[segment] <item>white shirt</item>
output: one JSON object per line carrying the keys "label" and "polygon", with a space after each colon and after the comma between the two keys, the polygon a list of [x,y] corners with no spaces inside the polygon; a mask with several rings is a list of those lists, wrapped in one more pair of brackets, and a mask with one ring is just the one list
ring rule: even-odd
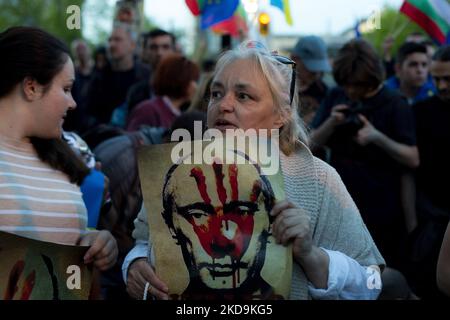
{"label": "white shirt", "polygon": [[[355,260],[340,252],[320,248],[327,253],[329,257],[328,280],[327,289],[317,289],[309,282],[308,287],[309,291],[313,299],[346,300],[376,300],[381,291],[381,278],[378,266],[363,267]],[[122,266],[123,279],[127,284],[127,276],[129,267],[132,262],[137,259],[146,257],[153,266],[154,259],[153,250],[149,250],[147,241],[137,241],[135,246],[127,255]]]}

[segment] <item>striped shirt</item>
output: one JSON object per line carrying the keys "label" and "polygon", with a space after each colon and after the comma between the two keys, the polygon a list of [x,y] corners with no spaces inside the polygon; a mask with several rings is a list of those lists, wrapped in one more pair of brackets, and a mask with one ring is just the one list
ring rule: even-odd
{"label": "striped shirt", "polygon": [[77,185],[71,183],[67,175],[60,171],[55,170],[40,160],[32,144],[0,137],[0,230],[22,236],[44,241],[74,245],[86,231],[87,221],[87,213],[80,189]]}

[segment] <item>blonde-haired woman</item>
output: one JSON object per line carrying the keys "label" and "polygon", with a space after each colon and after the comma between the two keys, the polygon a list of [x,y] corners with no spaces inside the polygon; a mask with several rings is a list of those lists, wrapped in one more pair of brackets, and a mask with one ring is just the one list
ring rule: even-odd
{"label": "blonde-haired woman", "polygon": [[[384,268],[384,261],[365,226],[353,201],[335,170],[312,155],[308,147],[306,132],[297,112],[298,104],[295,80],[295,62],[285,57],[272,54],[256,42],[242,44],[239,49],[227,52],[218,60],[211,86],[211,93],[208,110],[208,127],[224,131],[228,129],[280,129],[280,158],[287,200],[276,203],[271,213],[274,217],[273,236],[284,245],[293,244],[294,264],[291,287],[291,299],[376,299],[381,290],[379,285],[367,285],[375,279],[379,279],[379,268]],[[129,294],[135,298],[141,298],[147,282],[151,285],[148,293],[160,299],[167,299],[168,288],[156,275],[152,266],[153,261],[148,261],[148,229],[146,213],[143,209],[135,222],[136,228],[133,235],[139,242],[129,254],[123,265],[123,272]]]}

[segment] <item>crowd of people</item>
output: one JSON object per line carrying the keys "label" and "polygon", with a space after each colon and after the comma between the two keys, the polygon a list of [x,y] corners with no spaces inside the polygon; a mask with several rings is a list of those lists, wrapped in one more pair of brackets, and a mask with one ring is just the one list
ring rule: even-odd
{"label": "crowd of people", "polygon": [[[8,76],[0,79],[0,230],[51,242],[90,245],[84,261],[98,267],[102,299],[139,299],[150,296],[160,299],[169,299],[167,286],[156,274],[149,239],[149,229],[137,166],[137,151],[141,146],[169,142],[172,130],[182,128],[194,132],[194,121],[202,121],[203,129],[278,129],[280,133],[280,156],[286,199],[273,204],[268,210],[273,220],[272,235],[284,246],[291,244],[293,261],[291,299],[447,299],[450,294],[450,206],[442,184],[450,180],[447,146],[450,141],[450,46],[436,47],[422,35],[414,34],[407,38],[395,54],[391,52],[392,38],[386,39],[382,56],[365,40],[355,39],[345,43],[335,56],[329,57],[326,43],[318,36],[301,37],[286,58],[250,40],[218,56],[214,68],[186,57],[173,34],[157,28],[139,36],[128,24],[116,23],[105,47],[98,48],[93,55],[86,41],[77,40],[69,47],[46,31],[30,27],[14,27],[0,33],[0,67]],[[375,273],[380,272],[382,287],[368,288],[368,278]]]}

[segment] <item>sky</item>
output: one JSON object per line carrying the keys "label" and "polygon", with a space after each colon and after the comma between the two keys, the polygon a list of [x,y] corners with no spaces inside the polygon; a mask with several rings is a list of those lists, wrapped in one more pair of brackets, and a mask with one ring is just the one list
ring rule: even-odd
{"label": "sky", "polygon": [[[261,8],[271,16],[271,35],[304,35],[309,34],[322,35],[331,34],[335,35],[355,26],[356,21],[362,18],[366,18],[387,4],[395,8],[399,8],[404,0],[290,0],[291,11],[294,23],[292,27],[286,23],[282,12],[277,8],[269,5],[269,0],[259,0]],[[187,36],[184,45],[189,45],[193,36],[195,19],[185,4],[185,0],[144,0],[145,15],[163,29],[172,30],[183,30]],[[87,5],[84,14],[85,24],[84,35],[95,42],[96,26],[101,25],[103,29],[111,29],[112,10],[105,11],[101,17],[89,17],[89,6],[99,5],[98,0],[87,0]],[[103,0],[113,6],[116,0]]]}
{"label": "sky", "polygon": [[[272,18],[271,30],[273,34],[292,34],[296,35],[303,34],[336,34],[355,25],[357,19],[368,17],[373,11],[381,9],[387,3],[391,6],[397,8],[401,7],[402,0],[290,0],[291,11],[294,23],[294,26],[289,26],[285,21],[281,10],[267,5],[270,0],[260,0],[261,6],[266,9]],[[189,28],[193,28],[194,22],[192,15],[185,4],[185,0],[145,0],[145,14],[163,28],[171,29],[171,27],[184,29]]]}

